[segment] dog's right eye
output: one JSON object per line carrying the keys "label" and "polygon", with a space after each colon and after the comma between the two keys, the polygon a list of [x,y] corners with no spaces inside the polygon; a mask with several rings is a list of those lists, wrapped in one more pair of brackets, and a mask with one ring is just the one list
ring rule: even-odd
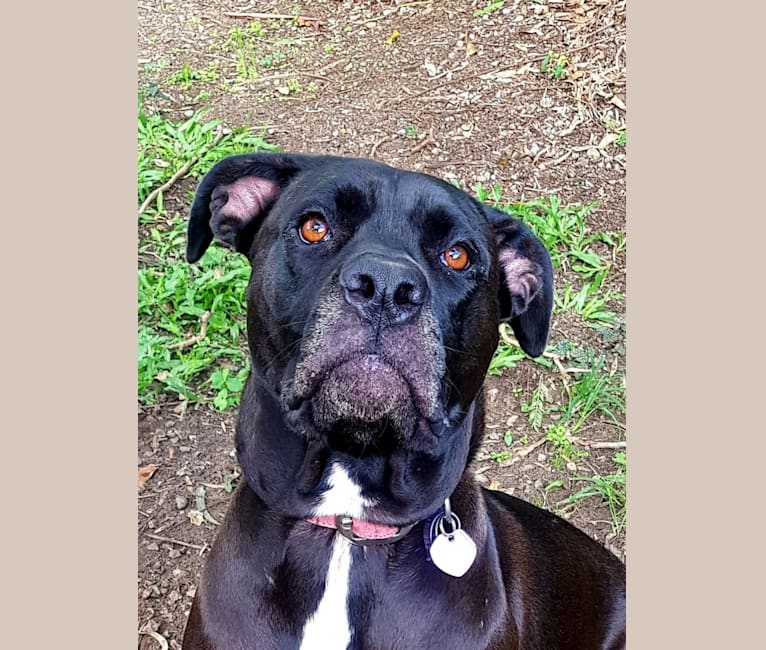
{"label": "dog's right eye", "polygon": [[444,264],[456,271],[464,271],[470,264],[470,256],[466,248],[459,244],[457,244],[445,250],[442,254],[442,260]]}
{"label": "dog's right eye", "polygon": [[330,229],[328,224],[322,219],[320,215],[315,214],[311,214],[303,221],[299,229],[299,234],[302,241],[308,244],[317,244],[327,239],[330,235]]}

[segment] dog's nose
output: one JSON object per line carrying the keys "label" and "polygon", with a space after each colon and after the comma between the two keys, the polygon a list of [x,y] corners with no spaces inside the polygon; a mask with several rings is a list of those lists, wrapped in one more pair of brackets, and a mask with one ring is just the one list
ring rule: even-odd
{"label": "dog's nose", "polygon": [[401,324],[407,322],[418,314],[428,295],[428,287],[426,279],[415,263],[405,258],[388,256],[376,253],[365,253],[351,260],[341,272],[339,279],[347,303],[356,309],[362,318],[372,323],[377,323],[382,316],[391,324]]}

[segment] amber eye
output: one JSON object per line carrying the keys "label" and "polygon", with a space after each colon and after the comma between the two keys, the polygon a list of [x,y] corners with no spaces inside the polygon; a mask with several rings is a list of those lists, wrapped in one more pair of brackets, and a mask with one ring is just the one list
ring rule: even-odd
{"label": "amber eye", "polygon": [[312,244],[320,243],[328,237],[330,230],[328,224],[319,216],[314,215],[307,218],[302,224],[299,230],[300,237],[305,243]]}
{"label": "amber eye", "polygon": [[470,263],[470,257],[466,248],[461,245],[455,245],[442,252],[442,259],[445,264],[454,270],[461,271],[467,268]]}

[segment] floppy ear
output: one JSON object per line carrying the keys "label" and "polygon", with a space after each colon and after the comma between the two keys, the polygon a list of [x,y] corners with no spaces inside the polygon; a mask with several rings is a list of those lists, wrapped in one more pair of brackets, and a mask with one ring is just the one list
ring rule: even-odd
{"label": "floppy ear", "polygon": [[310,157],[287,154],[262,153],[230,156],[217,163],[207,174],[198,187],[191,210],[187,233],[187,261],[194,262],[200,258],[215,237],[239,253],[247,253],[258,228],[283,189],[297,172],[309,161]]}
{"label": "floppy ear", "polygon": [[535,358],[544,352],[548,336],[553,304],[553,273],[549,253],[539,239],[520,221],[494,208],[483,206],[495,233],[500,274],[499,300],[501,321],[508,321],[523,350]]}

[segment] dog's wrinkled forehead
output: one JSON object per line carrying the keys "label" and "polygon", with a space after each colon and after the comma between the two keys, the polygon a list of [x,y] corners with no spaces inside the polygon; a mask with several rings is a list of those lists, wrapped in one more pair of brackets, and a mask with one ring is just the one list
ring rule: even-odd
{"label": "dog's wrinkled forehead", "polygon": [[328,160],[326,165],[312,167],[299,174],[285,190],[278,204],[280,218],[289,219],[292,215],[316,212],[337,220],[337,224],[346,230],[364,232],[378,242],[407,242],[417,235],[438,242],[450,237],[490,238],[490,231],[486,216],[464,192],[433,177],[392,168],[372,161],[349,159]]}

